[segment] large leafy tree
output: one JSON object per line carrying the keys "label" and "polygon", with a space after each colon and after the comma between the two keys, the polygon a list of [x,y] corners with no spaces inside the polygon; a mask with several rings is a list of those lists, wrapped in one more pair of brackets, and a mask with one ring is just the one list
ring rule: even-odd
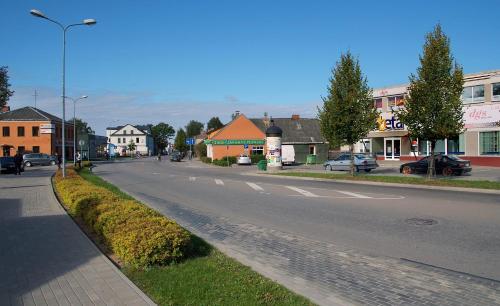
{"label": "large leafy tree", "polygon": [[6,106],[9,99],[12,95],[13,95],[14,91],[10,90],[10,86],[8,72],[8,67],[4,66],[0,67],[0,107],[2,107]]}
{"label": "large leafy tree", "polygon": [[217,130],[218,129],[224,126],[224,124],[220,121],[219,117],[212,117],[207,123],[207,131]]}
{"label": "large leafy tree", "polygon": [[186,132],[181,128],[177,131],[176,136],[174,143],[175,149],[181,152],[186,152],[188,149],[188,147],[186,143],[187,135],[186,137]]}
{"label": "large leafy tree", "polygon": [[435,147],[437,140],[456,137],[463,129],[464,124],[461,97],[464,82],[462,69],[455,61],[450,49],[450,40],[443,32],[440,25],[437,25],[434,30],[426,35],[426,41],[423,47],[423,53],[420,57],[420,66],[417,70],[417,75],[411,75],[408,90],[408,95],[405,102],[405,108],[395,111],[400,121],[407,126],[410,136],[415,139],[426,140],[430,142],[431,146],[428,174],[429,179],[435,176]]}
{"label": "large leafy tree", "polygon": [[173,127],[166,123],[162,122],[161,122],[156,125],[152,126],[151,131],[154,141],[155,144],[158,149],[162,151],[165,149],[169,142],[169,139],[173,137],[175,133],[175,131]]}
{"label": "large leafy tree", "polygon": [[195,120],[191,120],[186,126],[186,136],[189,138],[199,135],[200,135],[201,132],[204,126],[204,124],[200,122]]}
{"label": "large leafy tree", "polygon": [[345,54],[342,54],[340,60],[333,69],[327,96],[323,98],[323,107],[318,109],[321,131],[324,137],[329,141],[332,146],[337,146],[348,145],[351,155],[351,175],[354,175],[354,144],[367,135],[375,127],[378,114],[373,105],[372,89],[368,86],[366,77],[362,73],[358,60],[349,51]]}
{"label": "large leafy tree", "polygon": [[[75,118],[75,124],[77,133],[80,132],[82,133],[95,134],[95,131],[90,127],[88,123],[79,118]],[[73,122],[73,118],[72,118],[68,121]]]}

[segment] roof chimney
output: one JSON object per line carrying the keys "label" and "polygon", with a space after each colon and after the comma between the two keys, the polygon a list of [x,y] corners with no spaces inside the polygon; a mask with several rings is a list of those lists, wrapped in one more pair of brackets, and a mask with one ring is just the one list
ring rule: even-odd
{"label": "roof chimney", "polygon": [[291,120],[299,120],[300,119],[300,115],[298,114],[293,114],[291,118]]}
{"label": "roof chimney", "polygon": [[4,105],[6,106],[4,106],[0,109],[0,113],[2,113],[9,112],[10,110],[10,106]]}

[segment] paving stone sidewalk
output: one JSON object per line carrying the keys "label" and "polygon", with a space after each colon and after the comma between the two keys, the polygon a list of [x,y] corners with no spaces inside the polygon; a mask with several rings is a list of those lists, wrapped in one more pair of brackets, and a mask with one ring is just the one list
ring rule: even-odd
{"label": "paving stone sidewalk", "polygon": [[21,177],[10,174],[0,174],[0,305],[155,305],[152,301],[146,296],[117,269],[95,246],[81,231],[59,205],[54,197],[50,182],[50,176],[53,172],[52,168],[28,169]]}
{"label": "paving stone sidewalk", "polygon": [[486,305],[500,305],[500,282],[396,258],[368,255],[355,250],[347,249],[328,243],[320,242],[249,224],[237,224],[224,218],[216,217],[143,193],[131,193],[135,196],[159,211],[175,219],[188,229],[259,272],[281,283],[321,305]]}

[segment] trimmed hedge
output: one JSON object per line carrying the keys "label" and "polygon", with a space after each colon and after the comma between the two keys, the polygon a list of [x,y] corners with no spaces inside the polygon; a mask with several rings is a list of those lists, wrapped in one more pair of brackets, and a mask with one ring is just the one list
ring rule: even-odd
{"label": "trimmed hedge", "polygon": [[201,161],[205,163],[210,163],[208,164],[212,163],[212,159],[208,157],[201,156],[200,159]]}
{"label": "trimmed hedge", "polygon": [[236,163],[237,162],[237,158],[234,156],[229,156],[227,157],[222,157],[219,161],[219,159],[212,160],[214,161],[212,162],[214,165],[226,167]]}
{"label": "trimmed hedge", "polygon": [[252,155],[250,156],[252,164],[257,164],[259,161],[267,159],[265,155]]}
{"label": "trimmed hedge", "polygon": [[56,189],[69,214],[83,221],[92,232],[124,262],[138,268],[154,265],[166,265],[173,262],[178,262],[186,256],[191,246],[191,235],[176,223],[157,212],[134,200],[124,200],[105,188],[93,185],[82,178],[73,169],[67,169],[66,178],[62,179],[61,171],[57,172],[54,180]]}

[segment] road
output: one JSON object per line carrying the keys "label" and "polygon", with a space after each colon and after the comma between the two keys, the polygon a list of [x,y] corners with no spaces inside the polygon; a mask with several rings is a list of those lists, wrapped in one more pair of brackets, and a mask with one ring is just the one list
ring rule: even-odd
{"label": "road", "polygon": [[[151,206],[176,219],[184,226],[213,243],[223,246],[260,271],[274,271],[269,274],[279,280],[292,276],[312,284],[299,291],[317,302],[329,297],[332,304],[339,296],[341,302],[366,303],[376,296],[383,302],[406,301],[396,293],[385,297],[390,290],[375,282],[377,272],[393,273],[399,269],[410,269],[402,274],[414,273],[420,285],[419,290],[434,290],[423,285],[431,272],[436,274],[431,278],[441,278],[460,287],[471,288],[471,284],[459,282],[466,275],[452,271],[468,273],[474,282],[481,284],[485,281],[492,285],[478,291],[492,298],[484,304],[500,303],[499,283],[500,277],[500,197],[495,195],[393,187],[359,185],[250,175],[249,168],[218,168],[195,162],[172,163],[144,159],[136,161],[101,164],[95,169],[96,173]],[[391,288],[409,285],[404,277],[400,279],[400,274],[390,275]],[[452,293],[449,299],[454,305],[468,300],[465,296],[456,299]],[[300,281],[290,284],[285,282],[289,287],[302,289]],[[349,282],[344,289],[339,284],[339,274],[342,282]],[[365,282],[353,282],[350,278],[364,278]],[[361,270],[346,267],[355,263]],[[338,266],[344,258],[350,261]],[[412,298],[406,302],[419,297],[406,294]],[[353,263],[351,258],[358,258],[358,262]],[[346,294],[342,290],[354,290]],[[478,292],[470,292],[472,298]]]}

